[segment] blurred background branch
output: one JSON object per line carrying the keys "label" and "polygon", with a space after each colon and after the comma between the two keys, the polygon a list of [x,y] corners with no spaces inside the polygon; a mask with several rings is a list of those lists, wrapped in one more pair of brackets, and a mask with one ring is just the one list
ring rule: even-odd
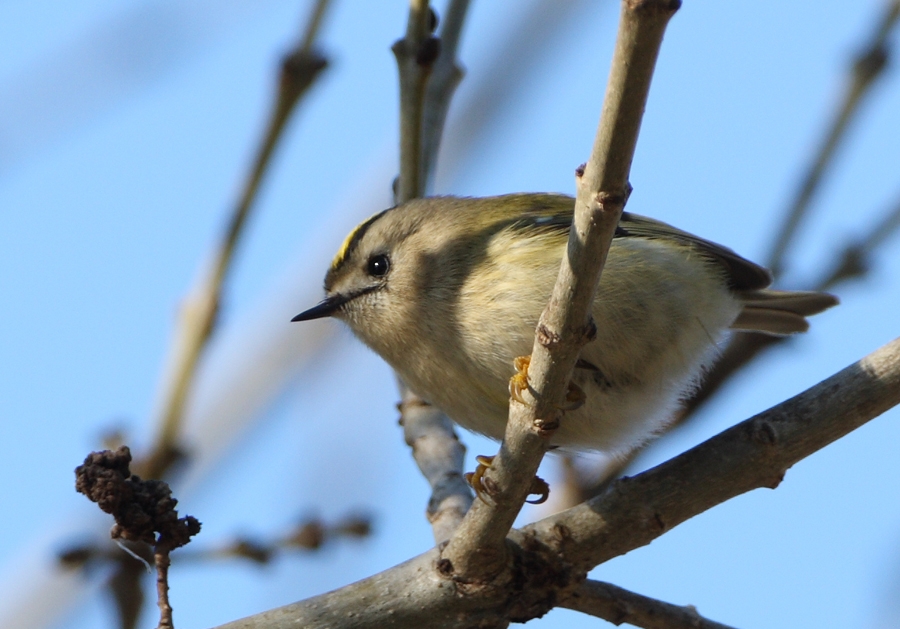
{"label": "blurred background branch", "polygon": [[[397,41],[393,48],[398,64],[400,91],[400,156],[399,173],[395,183],[395,202],[399,204],[425,194],[432,181],[450,102],[462,76],[457,52],[469,4],[468,0],[450,0],[442,20],[427,2],[411,2],[406,38]],[[413,457],[432,490],[426,513],[436,542],[444,542],[459,525],[472,503],[472,493],[462,474],[466,449],[458,437],[452,422],[442,411],[423,400],[398,378],[401,401],[398,405],[406,443],[411,447]],[[430,36],[439,24],[439,38]]]}
{"label": "blurred background branch", "polygon": [[[797,195],[785,211],[784,225],[778,233],[768,265],[778,283],[784,287],[785,258],[790,252],[790,248],[802,219],[808,212],[815,192],[819,187],[839,145],[853,119],[859,115],[862,101],[888,64],[890,56],[888,40],[896,27],[900,11],[900,0],[891,0],[885,4],[885,8],[869,38],[859,46],[861,53],[854,57],[846,83],[845,91],[839,102],[836,115],[824,131],[820,147],[811,160],[806,173],[802,178]],[[725,350],[721,359],[713,368],[696,393],[687,401],[678,421],[683,421],[693,413],[738,371],[751,361],[766,347],[786,342],[787,338],[769,337],[757,334],[736,334]],[[859,213],[854,209],[848,216],[859,222]],[[812,289],[827,288],[823,285],[808,287]],[[795,288],[806,288],[801,285]]]}
{"label": "blurred background branch", "polygon": [[[842,253],[832,255],[838,265],[821,279],[806,285],[785,285],[782,280],[786,270],[786,262],[804,218],[811,209],[815,193],[821,186],[838,148],[853,122],[861,113],[864,100],[890,63],[891,51],[890,41],[900,18],[900,0],[888,0],[876,22],[875,27],[856,48],[861,51],[854,56],[850,64],[843,94],[839,97],[835,115],[823,131],[819,147],[811,157],[794,197],[784,212],[783,224],[774,241],[768,264],[778,284],[790,288],[806,288],[810,290],[831,290],[843,282],[861,279],[870,269],[866,263],[875,249],[888,240],[900,224],[899,209],[876,222],[871,232],[857,242],[845,245]],[[675,430],[695,417],[698,410],[718,393],[723,386],[760,356],[767,349],[792,342],[791,338],[741,332],[733,334],[720,356],[694,393],[685,401],[668,431]],[[602,468],[583,471],[569,462],[566,475],[570,488],[567,493],[574,500],[599,493],[608,481],[626,472],[639,455],[639,450],[625,460],[603,462]],[[863,221],[855,209],[847,215],[855,226]]]}
{"label": "blurred background branch", "polygon": [[839,98],[833,119],[823,132],[821,143],[805,170],[793,199],[787,209],[782,227],[778,231],[767,265],[778,280],[782,279],[786,269],[786,258],[797,230],[809,210],[813,198],[834,158],[835,154],[851,123],[859,114],[864,98],[868,96],[890,60],[891,53],[888,42],[900,16],[900,0],[886,0],[884,9],[867,41],[862,44],[850,65],[843,95]]}
{"label": "blurred background branch", "polygon": [[191,392],[199,358],[214,329],[224,286],[239,239],[250,216],[262,181],[286,125],[299,102],[328,64],[326,58],[314,49],[314,43],[330,0],[315,0],[309,17],[298,41],[282,60],[272,112],[236,205],[229,217],[223,239],[213,253],[211,267],[183,301],[171,352],[170,366],[163,378],[163,399],[158,431],[151,452],[141,467],[141,475],[157,479],[166,472],[173,461],[183,454],[179,445],[180,428],[187,399]]}

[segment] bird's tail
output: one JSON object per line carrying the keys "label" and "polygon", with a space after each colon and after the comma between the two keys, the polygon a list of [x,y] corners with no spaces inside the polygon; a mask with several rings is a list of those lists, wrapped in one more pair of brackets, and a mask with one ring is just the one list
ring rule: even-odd
{"label": "bird's tail", "polygon": [[786,335],[805,331],[810,327],[806,317],[817,314],[839,303],[836,297],[827,293],[807,291],[784,291],[767,289],[754,291],[743,291],[737,294],[744,307],[730,328],[738,330],[760,332],[773,335]]}

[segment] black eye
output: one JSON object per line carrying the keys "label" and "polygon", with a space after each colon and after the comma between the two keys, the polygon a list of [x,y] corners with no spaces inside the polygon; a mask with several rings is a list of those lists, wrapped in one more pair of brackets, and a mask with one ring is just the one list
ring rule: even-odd
{"label": "black eye", "polygon": [[384,277],[390,269],[390,262],[389,257],[385,254],[378,254],[370,257],[367,264],[367,270],[368,274],[374,277]]}

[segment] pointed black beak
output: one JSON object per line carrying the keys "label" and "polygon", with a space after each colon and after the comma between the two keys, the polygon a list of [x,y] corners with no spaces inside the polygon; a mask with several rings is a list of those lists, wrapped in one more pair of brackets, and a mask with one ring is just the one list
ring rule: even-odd
{"label": "pointed black beak", "polygon": [[305,321],[317,319],[331,316],[341,308],[350,298],[339,294],[335,294],[325,299],[317,305],[297,315],[291,319],[292,322]]}

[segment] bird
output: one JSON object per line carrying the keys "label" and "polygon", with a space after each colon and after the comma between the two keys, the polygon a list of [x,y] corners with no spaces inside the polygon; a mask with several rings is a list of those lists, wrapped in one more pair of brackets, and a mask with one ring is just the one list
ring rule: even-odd
{"label": "bird", "polygon": [[[375,214],[356,227],[346,238],[325,274],[325,300],[291,319],[298,322],[332,316],[345,322],[357,337],[381,356],[412,390],[463,427],[500,441],[504,435],[510,400],[510,379],[516,375],[515,359],[530,353],[539,316],[547,303],[560,268],[574,214],[574,198],[560,194],[522,193],[482,198],[442,196],[416,199]],[[567,451],[594,451],[621,460],[667,427],[682,400],[696,388],[715,359],[724,338],[734,329],[781,336],[808,330],[808,318],[838,303],[834,296],[820,292],[772,290],[770,272],[725,247],[650,218],[623,211],[611,245],[591,311],[598,332],[582,349],[571,383],[582,394],[580,406],[565,411],[549,445]]]}

